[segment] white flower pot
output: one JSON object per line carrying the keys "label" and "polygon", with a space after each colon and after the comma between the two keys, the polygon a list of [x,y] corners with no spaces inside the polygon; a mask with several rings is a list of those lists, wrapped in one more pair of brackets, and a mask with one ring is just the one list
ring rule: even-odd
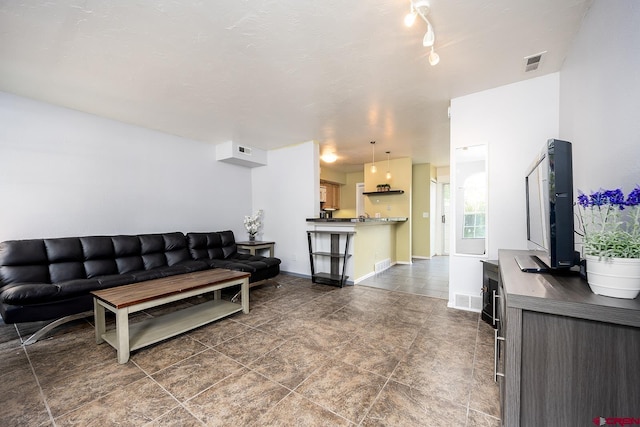
{"label": "white flower pot", "polygon": [[640,292],[640,258],[601,258],[594,256],[586,255],[587,280],[591,289],[595,294],[612,297],[628,299],[633,299],[637,297]]}

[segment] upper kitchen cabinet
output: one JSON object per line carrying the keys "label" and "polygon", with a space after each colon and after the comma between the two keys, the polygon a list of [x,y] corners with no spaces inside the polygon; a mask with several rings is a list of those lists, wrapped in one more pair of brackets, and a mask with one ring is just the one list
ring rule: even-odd
{"label": "upper kitchen cabinet", "polygon": [[320,183],[321,201],[324,201],[323,209],[340,209],[340,184],[334,183],[329,181],[321,180]]}

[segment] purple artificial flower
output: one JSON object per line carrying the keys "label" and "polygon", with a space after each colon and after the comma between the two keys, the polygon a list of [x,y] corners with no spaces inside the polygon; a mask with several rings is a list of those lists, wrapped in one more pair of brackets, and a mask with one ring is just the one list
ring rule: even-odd
{"label": "purple artificial flower", "polygon": [[623,210],[625,205],[624,194],[621,189],[616,189],[614,190],[608,190],[604,192],[604,196],[608,199],[608,203],[613,206],[618,206],[620,210]]}
{"label": "purple artificial flower", "polygon": [[629,194],[625,203],[628,206],[636,206],[640,205],[640,186],[636,186]]}
{"label": "purple artificial flower", "polygon": [[598,191],[600,192],[595,192],[590,195],[590,205],[593,206],[600,206],[604,205],[608,203],[608,197],[606,196],[604,191]]}
{"label": "purple artificial flower", "polygon": [[586,208],[590,206],[590,204],[589,197],[580,191],[579,193],[578,200],[579,205],[580,205],[584,208]]}

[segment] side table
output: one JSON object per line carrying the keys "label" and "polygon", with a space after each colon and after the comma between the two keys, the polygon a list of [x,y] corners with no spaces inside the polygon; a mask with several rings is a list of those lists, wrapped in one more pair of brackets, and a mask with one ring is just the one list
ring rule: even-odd
{"label": "side table", "polygon": [[269,249],[269,257],[274,257],[274,248],[275,242],[271,241],[241,241],[236,243],[238,249],[248,250],[251,255],[256,255],[256,251],[263,249]]}

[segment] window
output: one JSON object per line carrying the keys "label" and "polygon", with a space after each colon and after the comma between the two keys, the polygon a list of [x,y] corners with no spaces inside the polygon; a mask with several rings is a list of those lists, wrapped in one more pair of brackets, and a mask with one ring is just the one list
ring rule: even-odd
{"label": "window", "polygon": [[485,238],[486,212],[486,197],[485,172],[480,173],[476,173],[468,177],[464,182],[464,206],[463,229],[463,239],[474,239]]}

